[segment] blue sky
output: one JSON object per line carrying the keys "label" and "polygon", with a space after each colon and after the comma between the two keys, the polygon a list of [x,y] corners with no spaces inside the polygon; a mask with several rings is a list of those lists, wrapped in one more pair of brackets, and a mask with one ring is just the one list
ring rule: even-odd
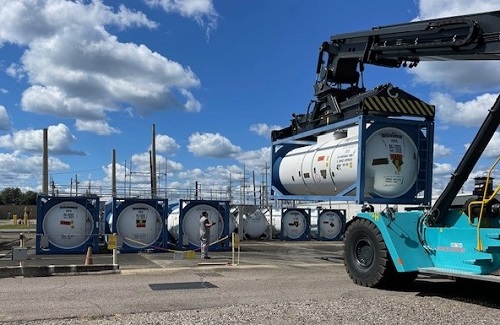
{"label": "blue sky", "polygon": [[[118,195],[130,190],[146,193],[149,187],[149,155],[153,123],[156,128],[157,169],[159,192],[193,189],[196,181],[204,191],[226,190],[229,184],[236,190],[241,185],[245,166],[247,183],[251,183],[254,172],[257,185],[263,181],[266,163],[270,163],[270,130],[288,126],[292,113],[304,113],[313,94],[318,46],[333,34],[365,30],[373,27],[416,20],[500,9],[497,0],[472,1],[453,0],[397,0],[336,2],[324,0],[303,1],[299,0],[246,1],[189,0],[84,1],[0,0],[0,188],[19,187],[23,190],[41,191],[42,178],[42,129],[49,129],[49,177],[61,194],[76,190],[70,185],[78,178],[80,191],[90,186],[93,192],[104,196],[110,193],[111,152],[116,150]],[[434,194],[443,189],[486,113],[500,91],[500,62],[424,62],[412,70],[367,68],[364,78],[367,89],[390,82],[437,107],[435,143]],[[480,162],[471,177],[483,175],[494,157],[500,153],[500,136],[497,131],[486,152],[486,159]],[[470,191],[473,183],[468,182],[463,190]]]}

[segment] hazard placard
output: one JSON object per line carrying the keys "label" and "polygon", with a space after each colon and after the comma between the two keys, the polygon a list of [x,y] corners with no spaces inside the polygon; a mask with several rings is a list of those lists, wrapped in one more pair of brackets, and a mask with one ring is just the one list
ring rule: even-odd
{"label": "hazard placard", "polygon": [[120,246],[118,242],[118,238],[117,234],[109,234],[108,237],[107,247],[109,250],[121,248],[118,246]]}

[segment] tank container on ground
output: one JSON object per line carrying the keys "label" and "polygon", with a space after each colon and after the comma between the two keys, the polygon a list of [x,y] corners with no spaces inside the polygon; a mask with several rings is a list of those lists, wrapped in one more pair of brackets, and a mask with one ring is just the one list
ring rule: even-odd
{"label": "tank container on ground", "polygon": [[37,222],[36,245],[36,254],[43,254],[74,253],[86,253],[90,246],[93,253],[98,253],[99,219],[99,198],[72,197],[37,196]]}

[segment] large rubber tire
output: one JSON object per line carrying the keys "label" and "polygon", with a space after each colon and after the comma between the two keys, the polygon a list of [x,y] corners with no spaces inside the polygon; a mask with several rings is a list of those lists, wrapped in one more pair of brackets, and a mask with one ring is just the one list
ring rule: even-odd
{"label": "large rubber tire", "polygon": [[395,275],[396,273],[388,252],[387,247],[379,230],[373,223],[365,219],[356,219],[350,224],[345,233],[344,242],[344,264],[350,277],[356,284],[368,287],[383,287],[388,285],[390,281],[389,277]]}

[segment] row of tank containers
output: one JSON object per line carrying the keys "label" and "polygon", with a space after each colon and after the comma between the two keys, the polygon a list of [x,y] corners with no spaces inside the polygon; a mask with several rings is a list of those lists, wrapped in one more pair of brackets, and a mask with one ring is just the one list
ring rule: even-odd
{"label": "row of tank containers", "polygon": [[[154,252],[198,249],[200,245],[199,230],[199,220],[202,212],[207,211],[211,222],[216,222],[210,233],[210,249],[214,251],[222,251],[231,249],[231,233],[237,232],[241,218],[244,239],[299,241],[314,240],[333,241],[342,240],[346,221],[346,211],[341,209],[299,208],[264,209],[252,206],[234,207],[227,201],[197,200],[181,200],[172,204],[164,199],[115,198],[103,204],[98,198],[78,197],[38,196],[37,204],[36,254],[85,253],[91,246],[93,253],[107,252],[107,242],[110,234],[116,234],[118,250],[124,253],[150,251]],[[242,217],[238,215],[240,209],[244,211]]]}

